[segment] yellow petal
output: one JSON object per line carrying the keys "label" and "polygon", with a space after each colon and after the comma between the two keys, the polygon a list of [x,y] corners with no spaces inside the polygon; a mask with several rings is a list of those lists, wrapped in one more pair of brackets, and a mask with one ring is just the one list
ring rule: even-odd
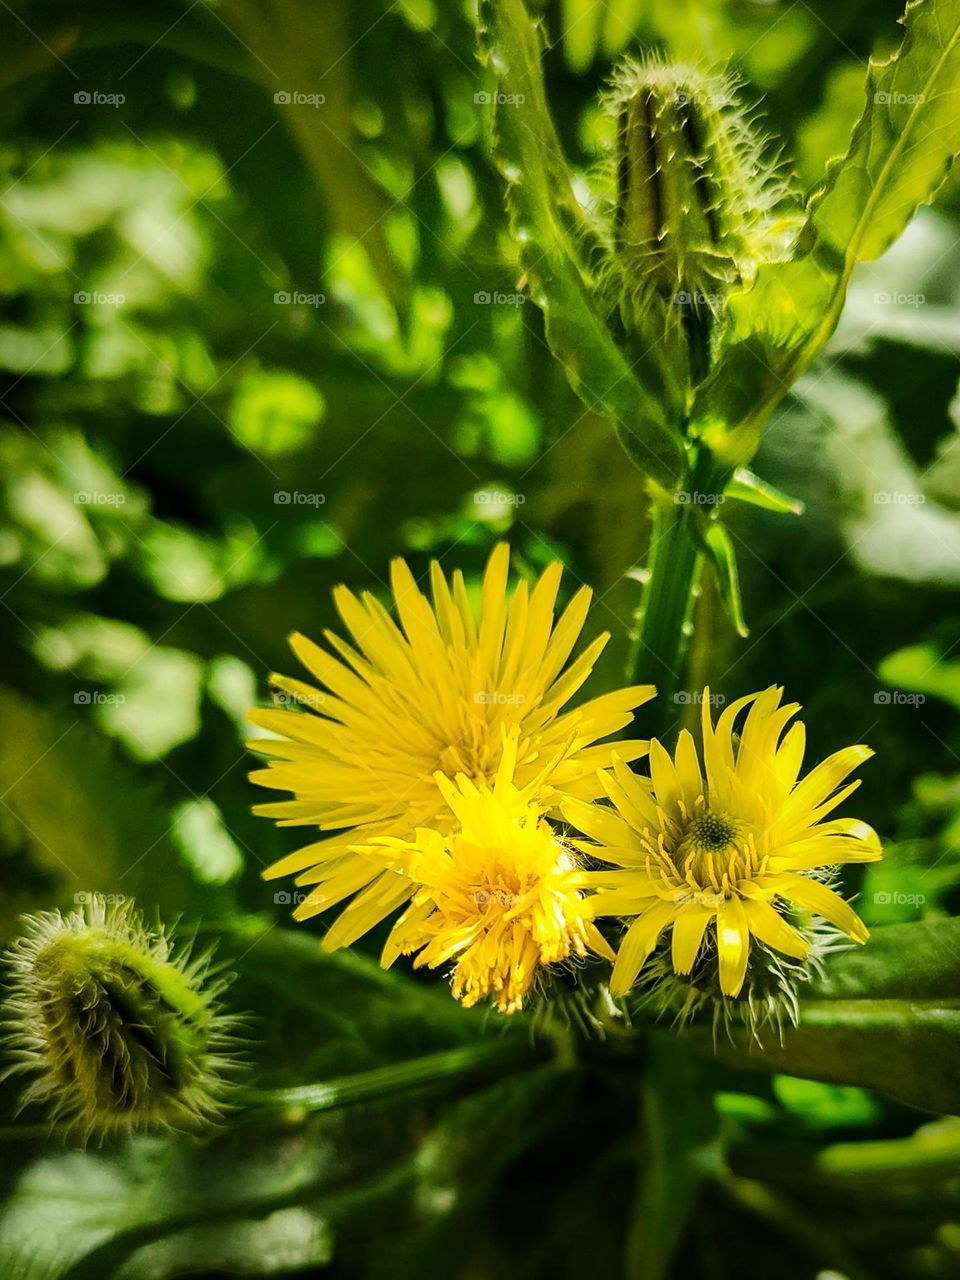
{"label": "yellow petal", "polygon": [[623,995],[629,990],[646,960],[654,948],[663,929],[676,913],[676,906],[672,903],[658,901],[634,921],[628,930],[619,948],[610,983],[610,990],[613,995]]}
{"label": "yellow petal", "polygon": [[766,901],[744,899],[744,908],[749,929],[759,940],[774,950],[801,960],[807,957],[810,947],[803,937]]}
{"label": "yellow petal", "polygon": [[775,886],[778,893],[792,901],[808,908],[834,925],[857,942],[865,943],[869,936],[869,932],[863,922],[844,899],[832,889],[818,881],[806,876],[785,873],[774,877],[764,877],[763,881],[770,880]]}
{"label": "yellow petal", "polygon": [[739,897],[732,897],[724,900],[718,909],[716,930],[721,991],[727,996],[736,997],[741,991],[745,977],[749,953],[749,929],[743,903]]}
{"label": "yellow petal", "polygon": [[705,931],[709,922],[716,914],[716,908],[689,903],[679,909],[673,924],[671,947],[673,968],[678,975],[686,975],[690,973],[698,955]]}

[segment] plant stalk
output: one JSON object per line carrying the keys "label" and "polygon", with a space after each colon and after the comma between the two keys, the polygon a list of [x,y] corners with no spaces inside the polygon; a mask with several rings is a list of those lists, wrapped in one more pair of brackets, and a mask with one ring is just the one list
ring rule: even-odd
{"label": "plant stalk", "polygon": [[[686,488],[670,494],[659,492],[654,499],[650,551],[637,628],[628,662],[627,677],[630,683],[652,683],[658,688],[654,716],[659,731],[663,732],[677,720],[676,703],[684,701],[685,661],[703,559],[697,527],[722,491],[722,471],[709,453],[702,449],[690,471]],[[649,707],[641,718],[649,731]]]}

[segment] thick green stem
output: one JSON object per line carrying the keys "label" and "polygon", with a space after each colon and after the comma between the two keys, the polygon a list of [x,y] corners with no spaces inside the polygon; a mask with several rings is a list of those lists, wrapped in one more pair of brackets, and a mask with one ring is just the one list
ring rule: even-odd
{"label": "thick green stem", "polygon": [[[698,588],[702,559],[697,527],[722,491],[723,473],[704,449],[693,466],[685,489],[669,495],[659,495],[654,501],[653,524],[648,564],[636,635],[630,653],[627,675],[629,681],[655,684],[658,694],[654,719],[659,732],[673,725],[684,690],[684,669],[695,596]],[[643,724],[650,729],[650,715],[643,715]]]}
{"label": "thick green stem", "polygon": [[348,1076],[343,1076],[324,1082],[274,1090],[250,1091],[242,1101],[253,1109],[278,1109],[313,1113],[332,1110],[401,1093],[441,1088],[452,1081],[463,1082],[469,1079],[498,1078],[506,1073],[543,1065],[549,1054],[531,1047],[530,1042],[517,1036],[495,1042],[465,1046]]}
{"label": "thick green stem", "polygon": [[693,509],[690,503],[675,502],[672,496],[659,502],[654,513],[650,557],[637,634],[631,653],[629,679],[656,684],[660,699],[672,705],[675,695],[682,685],[683,662],[687,643],[687,628],[699,572],[700,554],[693,535]]}

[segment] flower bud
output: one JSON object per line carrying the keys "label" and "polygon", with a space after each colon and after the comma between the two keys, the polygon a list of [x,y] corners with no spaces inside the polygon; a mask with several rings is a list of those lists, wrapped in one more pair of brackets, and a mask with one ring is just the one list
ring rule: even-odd
{"label": "flower bud", "polygon": [[208,957],[191,957],[188,946],[175,951],[164,930],[148,931],[131,901],[107,905],[102,897],[90,895],[82,908],[66,916],[53,912],[26,917],[26,931],[5,956],[13,974],[4,1020],[15,1062],[12,1071],[31,1075],[22,1100],[48,1105],[53,1119],[89,1136],[144,1129],[193,1127],[220,1115],[229,1087],[223,1074],[230,1066],[230,1020],[219,1012],[218,997],[225,984],[211,977]]}
{"label": "flower bud", "polygon": [[756,132],[736,97],[732,78],[687,65],[628,61],[619,69],[605,103],[616,121],[615,162],[615,197],[610,237],[615,281],[621,295],[621,314],[628,332],[640,324],[654,297],[681,310],[679,325],[687,331],[694,376],[703,375],[711,326],[732,286],[750,282],[760,262],[783,258],[799,225],[798,213],[774,162],[765,156],[765,140]]}

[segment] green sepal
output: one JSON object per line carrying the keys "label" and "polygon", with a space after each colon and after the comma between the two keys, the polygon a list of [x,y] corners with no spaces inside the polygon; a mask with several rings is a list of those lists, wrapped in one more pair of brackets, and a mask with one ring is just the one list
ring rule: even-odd
{"label": "green sepal", "polygon": [[742,638],[749,637],[749,631],[744,618],[735,550],[728,530],[717,518],[699,520],[697,530],[698,541],[705,555],[706,561],[712,572],[725,611],[731,623]]}
{"label": "green sepal", "polygon": [[800,500],[792,497],[759,477],[747,468],[738,468],[724,490],[724,497],[780,514],[801,515],[805,509],[805,504]]}

